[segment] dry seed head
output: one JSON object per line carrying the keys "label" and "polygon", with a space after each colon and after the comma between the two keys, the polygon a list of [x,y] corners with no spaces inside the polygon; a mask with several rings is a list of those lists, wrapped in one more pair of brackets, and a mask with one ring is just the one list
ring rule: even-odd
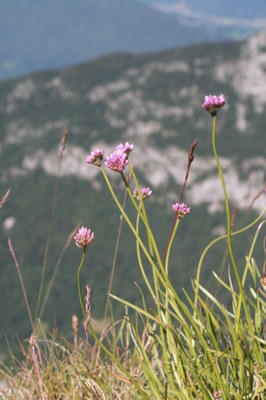
{"label": "dry seed head", "polygon": [[75,337],[76,335],[77,337],[78,331],[78,317],[75,315],[73,315],[72,318],[72,329]]}
{"label": "dry seed head", "polygon": [[32,334],[30,337],[29,342],[32,347],[33,347],[37,344],[38,338],[37,336]]}

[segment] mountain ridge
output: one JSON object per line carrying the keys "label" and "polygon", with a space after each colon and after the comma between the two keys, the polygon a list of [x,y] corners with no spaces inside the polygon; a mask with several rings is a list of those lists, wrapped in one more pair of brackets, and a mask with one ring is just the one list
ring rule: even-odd
{"label": "mountain ridge", "polygon": [[75,4],[69,0],[62,0],[39,2],[28,0],[22,3],[18,0],[2,4],[0,16],[0,36],[5,39],[0,42],[0,78],[5,79],[36,70],[48,68],[58,68],[93,59],[102,55],[120,51],[141,52],[154,51],[200,41],[212,40],[214,36],[212,30],[184,26],[177,18],[163,14],[133,0],[100,0],[96,2],[92,0],[81,0]]}

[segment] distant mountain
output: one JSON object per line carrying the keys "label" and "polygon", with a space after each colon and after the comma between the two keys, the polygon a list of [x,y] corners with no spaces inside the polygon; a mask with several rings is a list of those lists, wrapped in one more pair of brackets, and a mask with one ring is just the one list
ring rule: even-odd
{"label": "distant mountain", "polygon": [[266,18],[266,3],[260,0],[254,0],[252,3],[248,0],[203,0],[157,0],[137,0],[140,2],[147,5],[152,6],[160,4],[176,10],[183,10],[183,12],[190,9],[192,14],[193,10],[196,13],[201,12],[207,14],[212,14],[217,16],[226,17],[231,17],[239,19],[242,18]]}
{"label": "distant mountain", "polygon": [[191,27],[183,27],[174,17],[165,15],[160,12],[146,7],[133,0],[80,0],[76,2],[69,0],[48,0],[44,2],[13,0],[15,1],[1,3],[0,23],[0,79],[6,78],[39,69],[62,67],[95,58],[101,55],[120,51],[145,52],[168,48],[194,42],[204,41],[212,37],[211,32]]}
{"label": "distant mountain", "polygon": [[[219,113],[217,142],[232,208],[237,205],[236,226],[242,226],[263,209],[266,195],[261,195],[254,204],[252,214],[245,211],[265,183],[265,123],[266,101],[264,88],[266,84],[266,32],[245,41],[199,45],[146,55],[123,54],[110,56],[60,71],[45,71],[0,83],[0,191],[2,195],[11,187],[10,197],[0,213],[1,224],[0,241],[0,306],[1,334],[29,335],[29,326],[14,265],[8,250],[7,238],[11,236],[25,282],[31,304],[35,304],[51,210],[51,200],[58,167],[59,142],[65,126],[68,132],[67,144],[63,160],[47,267],[46,289],[69,234],[79,222],[95,230],[95,241],[89,251],[81,281],[92,286],[92,316],[102,316],[105,302],[118,226],[119,215],[104,184],[99,169],[85,164],[85,157],[92,148],[101,147],[108,155],[119,142],[131,141],[135,146],[132,156],[141,183],[150,186],[154,192],[147,206],[160,248],[163,252],[172,220],[171,204],[178,200],[185,175],[188,149],[193,140],[199,140],[184,199],[192,208],[192,213],[181,225],[178,238],[175,242],[171,268],[174,285],[178,288],[189,287],[201,252],[210,239],[225,230],[223,197],[211,148],[211,118],[201,107],[205,93],[224,93],[228,103]],[[42,318],[50,327],[54,324],[69,330],[71,315],[79,310],[76,288],[76,271],[81,255],[80,250],[71,243],[64,256]],[[112,291],[135,302],[139,297],[134,281],[141,285],[132,237],[124,224]],[[202,278],[205,284],[210,284],[212,269],[222,274],[224,266],[220,264],[224,249],[223,245],[214,247],[204,262]],[[245,236],[245,243],[233,240],[240,268],[244,262],[242,252],[250,242],[250,236]],[[118,196],[123,197],[123,188],[116,173],[110,176]],[[263,256],[262,245],[256,247],[254,255],[260,268]],[[133,210],[128,209],[133,219]]]}
{"label": "distant mountain", "polygon": [[69,0],[48,0],[43,2],[34,0],[13,0],[0,3],[0,79],[6,79],[37,70],[59,68],[90,60],[100,56],[117,52],[134,52],[138,53],[172,48],[177,46],[208,41],[220,41],[231,36],[226,30],[214,27],[208,23],[200,27],[189,23],[183,19],[148,7],[134,0],[80,0],[76,2]]}
{"label": "distant mountain", "polygon": [[220,35],[232,38],[244,38],[258,31],[265,29],[266,23],[266,3],[260,0],[256,0],[252,2],[248,0],[216,0],[218,1],[208,0],[204,1],[200,0],[184,0],[180,1],[174,0],[137,0],[142,4],[148,5],[154,9],[159,10],[168,15],[172,15],[182,19],[184,25],[192,25],[200,27],[207,26],[212,28],[217,34],[220,27]]}

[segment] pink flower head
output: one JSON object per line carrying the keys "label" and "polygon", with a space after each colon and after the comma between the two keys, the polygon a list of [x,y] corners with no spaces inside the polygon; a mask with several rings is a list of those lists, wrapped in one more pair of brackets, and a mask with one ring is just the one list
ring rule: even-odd
{"label": "pink flower head", "polygon": [[122,152],[122,153],[126,153],[127,155],[128,156],[133,149],[134,148],[133,144],[131,144],[128,142],[124,143],[120,143],[116,148],[116,150]]}
{"label": "pink flower head", "polygon": [[216,115],[218,109],[224,106],[226,102],[224,97],[225,96],[221,94],[220,96],[213,95],[205,96],[204,102],[202,105],[202,106],[206,111],[210,112],[211,115],[214,116]]}
{"label": "pink flower head", "polygon": [[192,208],[188,207],[185,203],[176,203],[172,205],[173,212],[174,211],[176,214],[177,218],[181,219],[182,218],[186,215],[190,213],[191,209]]}
{"label": "pink flower head", "polygon": [[[144,200],[150,197],[152,193],[152,190],[148,187],[144,187],[140,189],[140,195],[142,199],[143,200]],[[134,197],[139,200],[139,193],[137,188],[136,187],[133,191],[133,197]]]}
{"label": "pink flower head", "polygon": [[82,226],[79,230],[74,237],[75,244],[79,247],[82,248],[86,248],[94,239],[94,232],[87,228]]}
{"label": "pink flower head", "polygon": [[112,155],[106,157],[105,165],[111,170],[122,173],[126,167],[128,163],[128,159],[127,154],[118,150],[117,150],[111,154]]}
{"label": "pink flower head", "polygon": [[104,153],[104,151],[97,148],[96,150],[91,151],[91,152],[86,158],[86,162],[89,164],[93,164],[97,166],[101,166]]}
{"label": "pink flower head", "polygon": [[221,390],[217,390],[213,393],[214,399],[220,399],[222,395],[222,391]]}

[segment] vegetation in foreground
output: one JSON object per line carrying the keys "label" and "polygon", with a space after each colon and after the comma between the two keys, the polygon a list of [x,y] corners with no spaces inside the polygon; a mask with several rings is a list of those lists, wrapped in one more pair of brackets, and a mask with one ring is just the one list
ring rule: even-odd
{"label": "vegetation in foreground", "polygon": [[[79,227],[74,236],[74,241],[81,250],[81,260],[77,269],[77,282],[78,296],[84,319],[80,325],[76,316],[72,317],[73,342],[54,334],[49,336],[42,332],[40,321],[32,317],[25,290],[24,297],[32,327],[32,334],[27,344],[21,345],[23,360],[19,361],[13,358],[8,366],[3,364],[1,370],[6,386],[2,391],[2,399],[189,399],[264,399],[266,394],[266,367],[265,363],[266,265],[258,267],[253,256],[255,247],[263,243],[262,247],[266,253],[266,244],[263,235],[265,210],[252,222],[235,231],[226,188],[216,146],[217,111],[225,105],[225,96],[210,96],[205,97],[203,107],[212,117],[212,146],[224,196],[226,220],[226,234],[211,241],[200,257],[196,276],[192,283],[192,294],[184,290],[182,299],[173,286],[169,277],[169,262],[172,248],[178,234],[179,225],[189,221],[191,208],[183,202],[186,185],[193,162],[197,141],[193,142],[188,153],[187,170],[180,198],[172,206],[174,217],[164,254],[160,255],[153,230],[150,226],[146,202],[152,194],[151,188],[141,187],[129,157],[134,145],[128,143],[120,144],[112,154],[103,161],[104,153],[102,149],[95,149],[87,157],[86,162],[100,169],[115,203],[133,235],[139,267],[150,297],[149,302],[137,285],[142,303],[142,307],[110,294],[110,298],[123,304],[125,312],[121,320],[107,324],[99,336],[93,322],[91,304],[91,288],[81,285],[81,271],[94,239],[94,232],[88,227]],[[200,280],[201,272],[207,252],[220,241],[226,241],[230,262],[226,280],[213,272],[217,285],[223,289],[223,299],[202,286]],[[256,226],[256,231],[250,246],[246,249],[244,265],[235,259],[233,238]],[[113,188],[106,168],[120,175],[125,187],[125,196],[121,202]],[[8,244],[23,287],[23,281],[12,244],[10,239]],[[135,220],[125,209],[127,199],[135,212]],[[8,197],[8,192],[1,201],[1,208]],[[257,194],[264,195],[265,188]],[[41,304],[37,304],[37,316]],[[42,284],[39,298],[42,298]],[[108,306],[112,310],[112,300]]]}

